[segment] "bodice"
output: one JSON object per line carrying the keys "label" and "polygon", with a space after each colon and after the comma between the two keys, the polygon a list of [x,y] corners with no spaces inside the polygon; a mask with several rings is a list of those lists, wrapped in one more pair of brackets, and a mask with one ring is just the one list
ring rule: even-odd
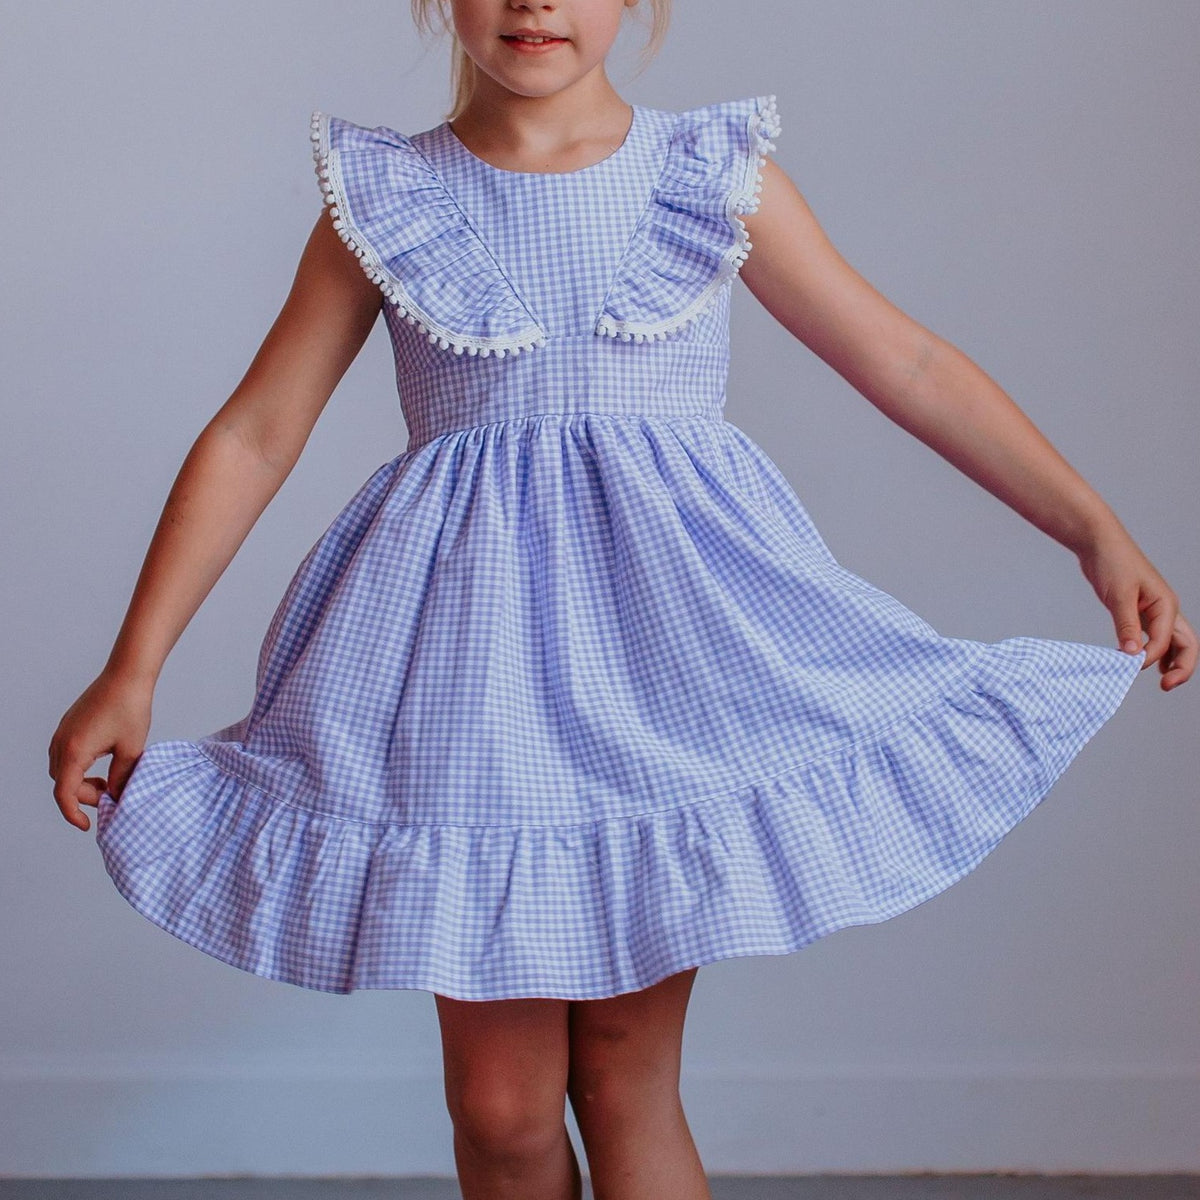
{"label": "bodice", "polygon": [[742,217],[757,207],[762,161],[779,130],[774,96],[727,100],[677,113],[633,104],[631,124],[622,145],[601,161],[568,173],[515,172],[490,165],[466,148],[446,121],[410,136],[383,125],[369,128],[317,111],[312,118],[313,155],[334,226],[381,289],[410,449],[447,432],[491,422],[554,412],[643,413],[650,416],[721,415],[729,360],[729,306],[733,279],[751,246]]}

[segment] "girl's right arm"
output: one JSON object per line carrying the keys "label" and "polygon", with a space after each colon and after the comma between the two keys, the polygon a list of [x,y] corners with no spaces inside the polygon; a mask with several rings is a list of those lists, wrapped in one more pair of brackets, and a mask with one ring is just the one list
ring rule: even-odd
{"label": "girl's right arm", "polygon": [[[166,657],[296,463],[322,410],[366,339],[381,309],[382,293],[342,243],[327,214],[322,212],[311,232],[285,303],[239,385],[195,439],[171,488],[144,559],[123,623],[103,670],[62,716],[49,745],[49,775],[55,780],[54,797],[66,821],[86,831],[91,824],[79,805],[96,805],[101,789],[117,798],[144,747],[149,728],[153,689]],[[91,764],[104,754],[112,754],[107,779],[84,776]]]}

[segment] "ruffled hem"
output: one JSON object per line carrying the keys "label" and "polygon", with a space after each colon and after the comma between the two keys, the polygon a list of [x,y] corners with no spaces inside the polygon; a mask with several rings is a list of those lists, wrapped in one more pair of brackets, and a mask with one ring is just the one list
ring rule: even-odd
{"label": "ruffled hem", "polygon": [[530,313],[439,177],[408,137],[386,127],[366,128],[314,109],[311,119],[312,152],[318,181],[335,230],[388,301],[431,342],[454,353],[480,357],[513,355],[546,344],[547,333]]}
{"label": "ruffled hem", "polygon": [[762,169],[767,153],[775,150],[781,127],[775,94],[721,102],[681,112],[651,200],[619,268],[595,328],[596,333],[635,342],[663,340],[684,329],[712,309],[719,292],[739,272],[753,245],[741,217],[757,212],[762,185]]}
{"label": "ruffled hem", "polygon": [[788,954],[841,928],[885,921],[935,896],[974,869],[1033,808],[1126,695],[1145,658],[1092,646],[1074,674],[1041,675],[1035,638],[994,643],[956,692],[853,743],[727,793],[615,819],[552,825],[428,825],[351,821],[301,809],[233,774],[211,756],[215,741],[237,739],[239,724],[199,742],[179,740],[150,744],[139,760],[119,803],[102,793],[97,814],[97,841],[108,872],[125,899],[143,916],[212,957],[250,973],[316,990],[420,989],[468,1000],[532,997],[592,1000],[644,988],[678,971],[729,957]]}

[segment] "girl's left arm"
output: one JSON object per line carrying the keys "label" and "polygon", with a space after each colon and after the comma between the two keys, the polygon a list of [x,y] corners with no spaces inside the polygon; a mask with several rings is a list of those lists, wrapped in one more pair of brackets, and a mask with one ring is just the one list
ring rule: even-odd
{"label": "girl's left arm", "polygon": [[1148,634],[1144,667],[1158,661],[1163,691],[1188,680],[1196,667],[1200,641],[1180,610],[1179,599],[1102,498],[1062,456],[999,385],[959,349],[900,310],[851,267],[831,243],[793,182],[773,159],[765,159],[757,211],[742,217],[753,248],[741,266],[740,276],[765,309],[884,414],[1076,555],[1084,574],[1112,616],[1121,648],[1135,653],[1142,648],[1142,629]]}

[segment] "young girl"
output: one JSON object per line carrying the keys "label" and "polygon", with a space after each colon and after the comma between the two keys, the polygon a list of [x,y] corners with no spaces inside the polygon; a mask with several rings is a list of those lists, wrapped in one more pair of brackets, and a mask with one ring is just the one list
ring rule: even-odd
{"label": "young girl", "polygon": [[[935,895],[972,870],[1039,801],[1150,663],[1168,691],[1192,676],[1198,644],[1174,593],[1108,508],[984,371],[883,298],[836,253],[788,176],[768,157],[781,126],[774,96],[752,96],[676,111],[626,104],[607,80],[604,61],[631,0],[453,0],[459,94],[453,117],[414,135],[314,113],[311,145],[324,202],[285,305],[241,383],[197,439],[170,494],[106,668],[64,715],[49,747],[55,798],[68,822],[89,829],[81,804],[97,806],[97,842],[115,886],[140,913],[206,953],[246,971],[312,989],[421,988],[435,994],[464,1197],[578,1197],[581,1177],[563,1119],[568,1098],[579,1122],[596,1196],[709,1196],[677,1094],[684,1013],[698,966],[726,957],[788,953],[844,926],[884,921]],[[723,415],[732,280],[737,273],[766,309],[881,410],[1071,551],[1114,621],[1119,648],[1022,636],[994,643],[950,638],[835,560],[777,466]],[[301,561],[263,639],[251,712],[209,737],[146,744],[154,685],[168,652],[300,455],[310,429],[382,311],[391,338],[409,446],[371,475]],[[106,778],[83,774],[103,754],[113,755]]]}

